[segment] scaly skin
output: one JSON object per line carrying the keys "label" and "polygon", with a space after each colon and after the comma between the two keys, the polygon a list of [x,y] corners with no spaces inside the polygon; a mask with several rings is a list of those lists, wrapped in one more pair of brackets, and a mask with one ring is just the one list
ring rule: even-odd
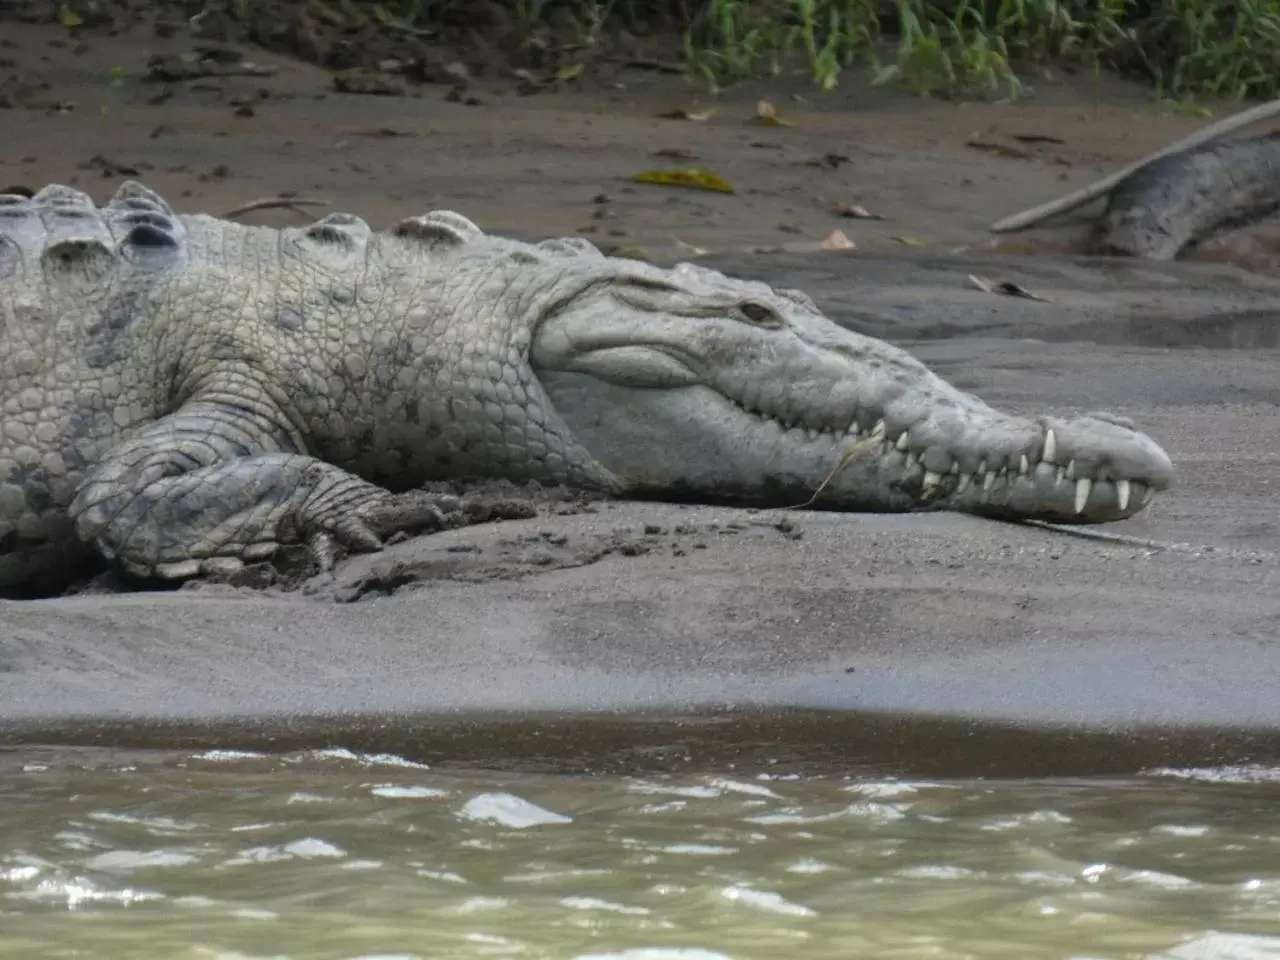
{"label": "scaly skin", "polygon": [[417,490],[427,480],[487,476],[572,484],[623,493],[795,503],[809,498],[853,448],[858,453],[822,490],[821,502],[850,510],[952,509],[1002,516],[1099,523],[1131,515],[1171,480],[1171,463],[1154,441],[1109,414],[1066,420],[1011,417],[958,390],[898,348],[836,327],[806,296],[684,264],[671,270],[605,256],[585,241],[562,239],[529,244],[488,236],[456,212],[436,211],[375,234],[356,217],[334,214],[304,229],[277,230],[173,213],[160,197],[131,181],[100,209],[78,190],[52,185],[32,198],[0,197],[0,402],[0,595],[35,595],[63,588],[77,559],[95,552],[134,572],[176,578],[235,568],[290,543],[307,542],[327,565],[336,545],[375,551],[390,532],[436,527],[458,502]]}

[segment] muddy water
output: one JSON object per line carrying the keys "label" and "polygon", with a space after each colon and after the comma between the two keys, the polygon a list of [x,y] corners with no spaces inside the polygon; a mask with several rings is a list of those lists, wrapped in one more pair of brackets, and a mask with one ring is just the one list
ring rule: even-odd
{"label": "muddy water", "polygon": [[583,778],[436,770],[401,759],[336,750],[269,756],[248,753],[118,754],[27,750],[0,758],[0,956],[32,958],[441,958],[502,957],[706,960],[774,958],[1270,958],[1280,957],[1280,770],[1157,770],[1128,780],[916,781],[853,776],[801,777],[782,769],[738,774]]}

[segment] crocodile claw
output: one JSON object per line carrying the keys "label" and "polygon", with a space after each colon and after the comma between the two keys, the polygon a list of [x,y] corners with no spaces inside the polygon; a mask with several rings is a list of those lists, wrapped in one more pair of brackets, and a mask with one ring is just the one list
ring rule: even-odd
{"label": "crocodile claw", "polygon": [[308,550],[322,572],[331,571],[337,560],[340,546],[354,552],[379,552],[383,547],[384,538],[396,533],[417,533],[449,527],[462,514],[463,502],[454,495],[429,493],[425,491],[412,491],[402,494],[381,493],[360,506],[309,531],[306,537]]}

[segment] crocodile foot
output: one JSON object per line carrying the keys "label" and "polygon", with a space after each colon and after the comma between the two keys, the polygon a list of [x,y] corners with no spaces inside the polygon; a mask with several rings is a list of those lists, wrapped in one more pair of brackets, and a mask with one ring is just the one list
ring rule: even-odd
{"label": "crocodile foot", "polygon": [[[297,537],[282,538],[292,542],[301,539],[320,573],[331,571],[344,550],[352,552],[377,552],[383,548],[385,538],[397,533],[421,533],[462,525],[465,516],[463,501],[454,495],[417,490],[396,494],[338,471],[327,464],[317,464],[317,473],[325,474],[324,495],[305,504],[297,521]],[[201,577],[227,578],[240,573],[248,564],[268,559],[285,544],[274,540],[259,540],[240,549],[238,555],[199,557],[144,566],[121,558],[124,568],[135,575],[173,580]]]}
{"label": "crocodile foot", "polygon": [[330,506],[325,522],[309,527],[304,538],[309,551],[321,573],[333,570],[341,547],[354,552],[376,552],[382,549],[384,538],[396,533],[415,533],[442,529],[459,523],[463,515],[463,502],[457,496],[417,490],[399,494],[390,493],[376,486],[361,484],[363,496],[358,504],[343,504],[346,509],[338,516]]}

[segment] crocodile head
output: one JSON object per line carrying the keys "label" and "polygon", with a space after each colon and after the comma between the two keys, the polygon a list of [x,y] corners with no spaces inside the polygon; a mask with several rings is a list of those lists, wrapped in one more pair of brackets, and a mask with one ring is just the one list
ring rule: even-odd
{"label": "crocodile head", "polygon": [[945,381],[900,348],[836,326],[805,294],[741,280],[686,263],[670,270],[614,260],[611,274],[601,262],[593,278],[545,308],[536,325],[530,357],[537,377],[578,442],[633,493],[711,499],[728,498],[780,505],[810,502],[847,510],[888,511],[940,508],[993,516],[1081,523],[1111,522],[1136,513],[1171,482],[1172,464],[1161,447],[1122,418],[1109,415],[1021,417],[1003,413]]}

